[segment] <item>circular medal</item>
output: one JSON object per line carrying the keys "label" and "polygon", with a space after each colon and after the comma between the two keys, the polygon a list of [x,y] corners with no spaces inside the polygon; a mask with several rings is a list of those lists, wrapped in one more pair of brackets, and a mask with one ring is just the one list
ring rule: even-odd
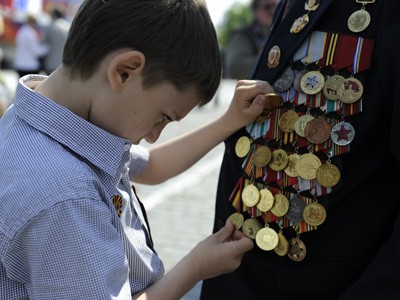
{"label": "circular medal", "polygon": [[255,206],[258,202],[260,197],[260,193],[257,187],[252,184],[249,184],[243,189],[241,197],[243,202],[246,206],[251,207]]}
{"label": "circular medal", "polygon": [[306,223],[312,226],[318,226],[322,224],[326,219],[326,215],[327,215],[325,208],[320,204],[316,202],[312,202],[307,205],[304,209],[303,216]]}
{"label": "circular medal", "polygon": [[333,127],[331,133],[331,138],[332,140],[336,145],[343,146],[350,144],[353,140],[355,136],[355,132],[354,128],[350,123],[346,122],[340,122]]}
{"label": "circular medal", "polygon": [[369,26],[371,19],[371,17],[369,13],[364,9],[359,9],[361,10],[356,11],[348,18],[348,22],[347,23],[348,27],[351,31],[356,33],[360,32],[364,30]]}
{"label": "circular medal", "polygon": [[308,70],[306,69],[304,69],[302,70],[296,74],[293,85],[296,91],[301,92],[303,92],[301,88],[301,80],[303,76],[307,73],[308,73]]}
{"label": "circular medal", "polygon": [[262,250],[269,251],[273,249],[277,246],[278,242],[278,235],[273,229],[266,227],[259,230],[256,235],[256,242],[257,244]]}
{"label": "circular medal", "polygon": [[283,194],[281,193],[279,193],[274,196],[274,204],[271,210],[272,213],[277,217],[282,217],[286,214],[289,209],[289,201],[287,197]]}
{"label": "circular medal", "polygon": [[322,164],[319,158],[315,155],[311,153],[308,153],[301,155],[296,164],[296,169],[300,177],[301,177],[307,180],[311,180],[316,178],[316,174],[317,170],[321,165]]}
{"label": "circular medal", "polygon": [[268,60],[267,64],[269,68],[276,68],[279,64],[280,59],[281,55],[281,51],[279,47],[276,45],[272,47],[268,54]]}
{"label": "circular medal", "polygon": [[293,177],[298,177],[298,173],[296,169],[296,164],[298,160],[300,157],[301,156],[296,153],[289,155],[288,158],[289,160],[287,165],[284,171],[288,176]]}
{"label": "circular medal", "polygon": [[257,207],[260,211],[265,212],[269,211],[273,206],[274,204],[274,198],[273,194],[269,190],[265,188],[260,191],[260,199],[257,205]]}
{"label": "circular medal", "polygon": [[269,93],[265,95],[264,111],[265,110],[267,110],[269,112],[274,109],[278,107],[282,104],[283,100],[283,98],[279,95],[275,93]]}
{"label": "circular medal", "polygon": [[300,116],[297,120],[295,124],[295,130],[296,134],[302,137],[305,137],[305,128],[308,122],[309,121],[315,118],[310,114],[308,112],[307,114]]}
{"label": "circular medal", "polygon": [[320,92],[323,88],[325,83],[325,79],[322,73],[318,71],[309,71],[302,77],[300,85],[303,92],[308,95],[314,95]]}
{"label": "circular medal", "polygon": [[332,100],[337,100],[339,99],[338,90],[342,83],[345,79],[343,76],[339,75],[333,75],[327,79],[323,88],[323,93],[327,99]]}
{"label": "circular medal", "polygon": [[289,133],[294,131],[295,129],[295,124],[299,117],[297,113],[293,110],[289,110],[282,114],[280,118],[279,119],[279,128],[284,132]]}
{"label": "circular medal", "polygon": [[242,230],[245,236],[249,237],[247,238],[255,239],[257,234],[259,230],[263,228],[261,224],[255,219],[248,219],[246,220],[245,220],[242,226]]}
{"label": "circular medal", "polygon": [[316,172],[316,179],[319,184],[324,187],[332,187],[336,185],[339,182],[340,178],[340,170],[333,164],[329,162],[326,162],[319,167]]}
{"label": "circular medal", "polygon": [[235,229],[235,230],[239,230],[242,226],[244,221],[244,219],[243,215],[237,212],[235,213],[234,213],[228,217],[228,220],[234,225]]}
{"label": "circular medal", "polygon": [[236,143],[235,150],[236,155],[241,158],[245,157],[248,153],[250,149],[251,143],[250,139],[246,136],[242,136],[241,139],[240,137]]}
{"label": "circular medal", "polygon": [[277,255],[282,257],[286,255],[288,252],[289,247],[289,243],[285,236],[280,232],[279,234],[278,232],[278,243],[274,250]]}
{"label": "circular medal", "polygon": [[306,248],[304,243],[298,238],[291,238],[289,242],[289,248],[288,255],[290,259],[297,262],[301,261],[305,258],[306,254]]}
{"label": "circular medal", "polygon": [[271,159],[272,153],[269,147],[267,146],[261,146],[255,151],[254,156],[254,165],[257,167],[262,167],[260,168],[267,166]]}
{"label": "circular medal", "polygon": [[315,118],[307,122],[304,132],[305,132],[305,136],[307,140],[311,143],[315,144],[319,144],[323,143],[328,140],[331,135],[331,130],[332,128],[330,124],[325,118],[319,117],[320,118]]}
{"label": "circular medal", "polygon": [[274,89],[278,92],[281,93],[286,91],[293,85],[294,79],[294,71],[290,68],[286,68],[282,75],[277,79],[273,85]]}
{"label": "circular medal", "polygon": [[282,149],[277,149],[273,151],[272,154],[271,160],[269,164],[270,168],[275,171],[279,171],[285,169],[289,161],[287,153]]}
{"label": "circular medal", "polygon": [[338,90],[339,100],[345,103],[349,104],[353,103],[357,101],[362,97],[364,89],[362,83],[357,79],[353,77],[352,77],[345,79],[341,84]]}
{"label": "circular medal", "polygon": [[307,25],[309,21],[309,17],[308,14],[304,14],[304,15],[300,17],[295,20],[291,27],[290,32],[294,34],[297,33],[298,33]]}
{"label": "circular medal", "polygon": [[303,221],[304,220],[303,215],[304,208],[306,207],[306,203],[299,197],[296,197],[290,201],[289,209],[286,215],[287,219],[289,220],[295,225]]}

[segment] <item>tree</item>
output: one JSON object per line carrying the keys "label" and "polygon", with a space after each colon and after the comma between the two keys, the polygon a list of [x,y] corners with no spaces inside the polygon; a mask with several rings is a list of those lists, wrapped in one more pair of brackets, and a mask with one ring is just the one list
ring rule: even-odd
{"label": "tree", "polygon": [[234,3],[232,6],[225,14],[222,22],[217,29],[218,37],[221,48],[223,49],[227,46],[230,36],[232,32],[245,24],[249,23],[252,19],[252,15],[250,5],[246,3]]}

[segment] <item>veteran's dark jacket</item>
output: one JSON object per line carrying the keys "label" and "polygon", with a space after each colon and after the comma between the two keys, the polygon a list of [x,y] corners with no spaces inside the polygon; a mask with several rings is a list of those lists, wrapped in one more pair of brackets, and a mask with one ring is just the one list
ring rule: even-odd
{"label": "veteran's dark jacket", "polygon": [[[287,66],[292,55],[310,33],[316,30],[358,36],[373,39],[375,44],[371,68],[363,73],[363,111],[350,119],[356,133],[349,152],[341,156],[341,185],[327,196],[327,220],[316,230],[302,234],[301,239],[307,247],[307,255],[303,261],[295,262],[285,257],[279,257],[272,251],[264,251],[255,246],[253,250],[245,255],[241,267],[233,273],[204,281],[201,299],[393,299],[400,299],[400,87],[400,0],[378,0],[366,7],[371,16],[371,23],[367,29],[359,33],[352,33],[346,25],[350,15],[362,6],[354,0],[322,0],[318,9],[310,14],[310,23],[300,32],[294,35],[289,32],[294,20],[304,13],[304,1],[298,0],[283,20],[283,9],[286,1],[282,0],[277,9],[272,31],[252,77],[273,83]],[[221,168],[217,196],[214,231],[222,227],[227,218],[236,210],[228,199],[242,173],[242,160],[235,155],[235,144],[239,137],[248,134],[244,127],[225,141],[226,149]],[[276,44],[282,51],[279,66],[273,69],[267,67],[268,51]]]}

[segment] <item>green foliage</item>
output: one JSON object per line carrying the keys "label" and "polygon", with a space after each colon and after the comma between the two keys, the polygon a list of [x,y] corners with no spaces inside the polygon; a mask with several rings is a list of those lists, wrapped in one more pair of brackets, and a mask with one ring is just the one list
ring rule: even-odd
{"label": "green foliage", "polygon": [[221,48],[225,48],[229,40],[230,35],[232,31],[246,24],[251,22],[252,18],[252,14],[251,12],[250,5],[246,3],[234,3],[230,9],[226,12],[222,22],[217,29],[218,37]]}

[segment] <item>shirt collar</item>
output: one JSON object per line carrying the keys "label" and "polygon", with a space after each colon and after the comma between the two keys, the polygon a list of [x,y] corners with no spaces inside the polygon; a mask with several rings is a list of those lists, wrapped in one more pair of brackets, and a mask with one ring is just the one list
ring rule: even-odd
{"label": "shirt collar", "polygon": [[129,151],[132,144],[129,140],[118,137],[96,126],[70,111],[66,108],[43,96],[35,92],[26,85],[29,81],[43,81],[47,76],[35,75],[28,75],[20,79],[18,84],[14,103],[17,116],[24,120],[33,127],[42,132],[48,135],[61,144],[67,147],[80,156],[86,159],[113,177],[118,181],[123,168],[130,158]]}

